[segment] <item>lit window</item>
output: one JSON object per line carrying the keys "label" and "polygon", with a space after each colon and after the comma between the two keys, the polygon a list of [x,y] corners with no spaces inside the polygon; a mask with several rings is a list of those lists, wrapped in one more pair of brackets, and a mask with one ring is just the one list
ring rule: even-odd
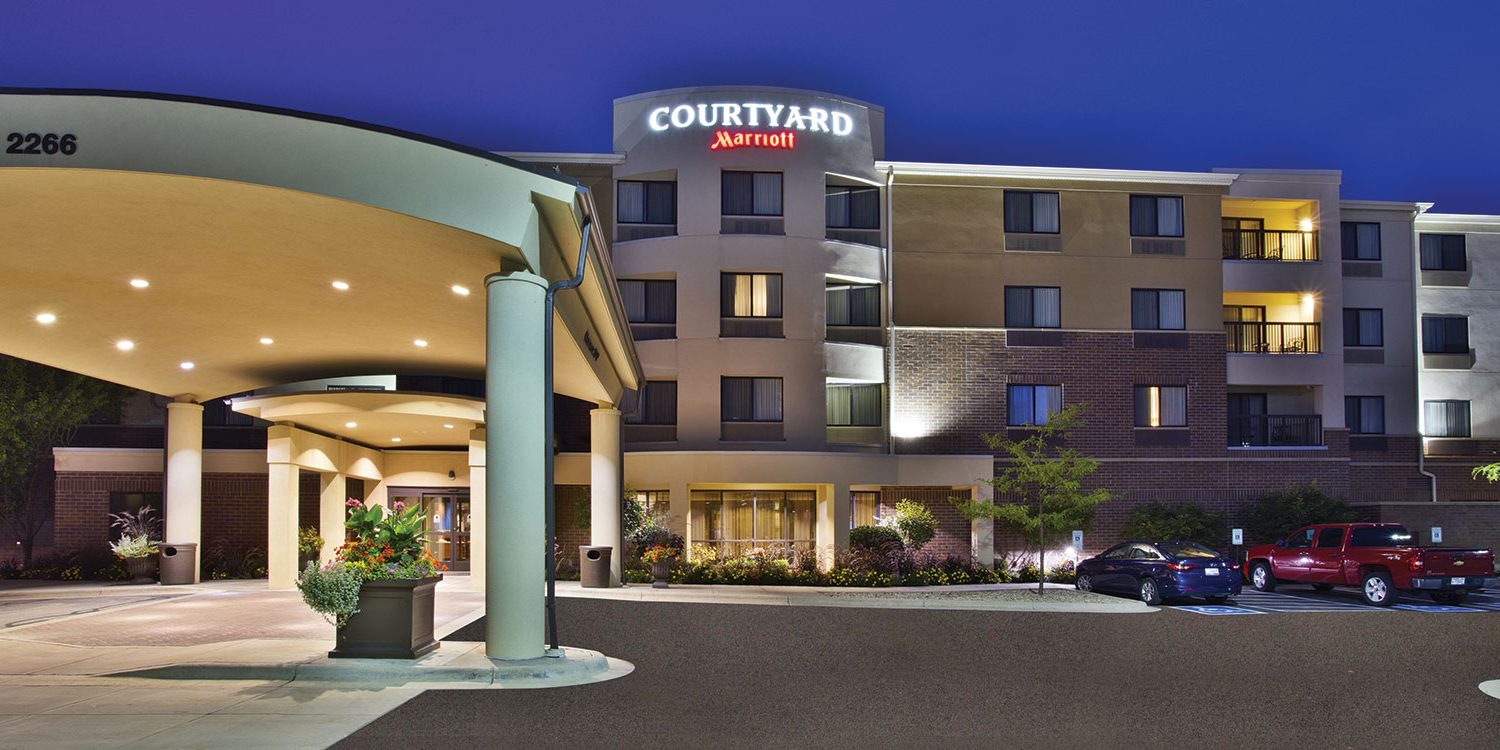
{"label": "lit window", "polygon": [[1008,405],[1008,426],[1034,426],[1047,424],[1051,415],[1061,411],[1061,385],[1009,385],[1007,389]]}
{"label": "lit window", "polygon": [[726,317],[761,317],[778,318],[782,317],[782,274],[744,274],[726,273],[721,275],[721,316]]}
{"label": "lit window", "polygon": [[1183,386],[1135,386],[1135,426],[1140,427],[1182,427],[1187,425],[1186,407],[1187,403],[1187,388]]}

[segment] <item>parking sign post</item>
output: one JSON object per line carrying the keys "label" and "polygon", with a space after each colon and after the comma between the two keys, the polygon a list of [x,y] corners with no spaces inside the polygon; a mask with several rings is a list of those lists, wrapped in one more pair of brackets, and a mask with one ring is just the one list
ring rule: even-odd
{"label": "parking sign post", "polygon": [[1442,532],[1442,527],[1439,526],[1431,527],[1430,533],[1431,543],[1434,544],[1441,544],[1443,539]]}
{"label": "parking sign post", "polygon": [[1082,530],[1073,530],[1072,535],[1072,541],[1074,552],[1075,561],[1083,556],[1083,548],[1084,534]]}
{"label": "parking sign post", "polygon": [[1242,563],[1244,562],[1241,549],[1243,544],[1243,528],[1232,528],[1232,544],[1235,550],[1235,559]]}

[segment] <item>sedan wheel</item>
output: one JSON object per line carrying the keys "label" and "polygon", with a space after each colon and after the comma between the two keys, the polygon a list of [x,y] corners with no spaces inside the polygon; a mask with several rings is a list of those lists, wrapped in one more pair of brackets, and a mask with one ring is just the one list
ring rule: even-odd
{"label": "sedan wheel", "polygon": [[1388,606],[1393,603],[1394,596],[1394,589],[1389,575],[1382,572],[1371,572],[1364,577],[1361,587],[1362,597],[1367,604],[1378,606]]}
{"label": "sedan wheel", "polygon": [[1140,583],[1139,592],[1141,600],[1146,604],[1152,606],[1160,604],[1162,600],[1156,582],[1150,578],[1143,578]]}
{"label": "sedan wheel", "polygon": [[1093,590],[1093,583],[1090,575],[1086,574],[1078,576],[1075,582],[1075,586],[1078,590],[1087,592]]}

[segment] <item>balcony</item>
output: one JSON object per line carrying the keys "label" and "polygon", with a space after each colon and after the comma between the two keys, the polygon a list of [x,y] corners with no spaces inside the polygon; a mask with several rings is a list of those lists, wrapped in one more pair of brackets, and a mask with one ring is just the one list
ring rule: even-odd
{"label": "balcony", "polygon": [[825,232],[825,239],[879,247],[883,246],[881,229],[877,228],[856,228],[827,226]]}
{"label": "balcony", "polygon": [[1222,229],[1223,243],[1223,258],[1229,260],[1281,261],[1297,262],[1319,261],[1317,231],[1250,229]]}
{"label": "balcony", "polygon": [[1238,354],[1321,354],[1321,323],[1225,322],[1227,352]]}
{"label": "balcony", "polygon": [[1320,415],[1251,415],[1247,416],[1232,416],[1228,418],[1228,446],[1233,447],[1303,447],[1323,445],[1323,431]]}
{"label": "balcony", "polygon": [[675,223],[667,224],[627,223],[621,222],[616,226],[616,242],[625,242],[644,239],[673,236],[677,235],[677,227]]}

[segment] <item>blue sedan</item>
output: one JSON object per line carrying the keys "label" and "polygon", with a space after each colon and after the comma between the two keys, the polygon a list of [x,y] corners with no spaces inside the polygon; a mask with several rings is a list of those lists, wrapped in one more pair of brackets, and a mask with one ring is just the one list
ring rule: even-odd
{"label": "blue sedan", "polygon": [[1129,541],[1116,545],[1098,556],[1081,561],[1076,568],[1076,586],[1079,590],[1124,593],[1136,596],[1149,605],[1159,604],[1164,599],[1180,597],[1201,597],[1211,604],[1223,603],[1228,597],[1240,594],[1242,582],[1238,563],[1203,546],[1190,542],[1153,542]]}

